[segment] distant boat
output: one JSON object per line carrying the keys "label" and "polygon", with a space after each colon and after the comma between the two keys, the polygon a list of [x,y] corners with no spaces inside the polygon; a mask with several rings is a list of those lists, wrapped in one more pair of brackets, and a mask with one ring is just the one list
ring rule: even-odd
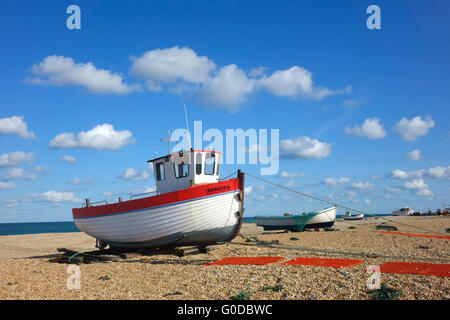
{"label": "distant boat", "polygon": [[256,216],[255,221],[256,225],[263,227],[265,231],[270,230],[288,230],[296,232],[301,232],[305,227],[310,220],[319,214],[319,210],[314,212],[306,213],[299,215],[295,215],[271,216]]}
{"label": "distant boat", "polygon": [[318,228],[328,228],[332,227],[335,221],[337,208],[335,206],[327,208],[318,211],[318,214],[308,221],[305,227],[305,228],[309,228],[313,229]]}
{"label": "distant boat", "polygon": [[348,209],[346,212],[346,215],[342,218],[345,220],[360,220],[364,218],[364,214],[360,213],[362,214],[352,215],[351,213]]}
{"label": "distant boat", "polygon": [[400,216],[409,216],[414,214],[414,210],[412,208],[408,207],[403,207],[396,211],[392,211],[393,215]]}

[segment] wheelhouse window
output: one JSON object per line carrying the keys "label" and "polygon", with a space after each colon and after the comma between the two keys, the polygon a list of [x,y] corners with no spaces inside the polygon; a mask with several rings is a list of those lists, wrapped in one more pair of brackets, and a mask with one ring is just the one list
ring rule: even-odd
{"label": "wheelhouse window", "polygon": [[178,178],[187,177],[189,174],[189,164],[184,163],[176,164],[174,162],[175,177]]}
{"label": "wheelhouse window", "polygon": [[211,154],[207,154],[206,156],[204,173],[207,175],[212,175],[214,174],[215,164],[215,154],[213,153]]}
{"label": "wheelhouse window", "polygon": [[164,164],[161,162],[156,164],[156,177],[157,181],[161,181],[165,180]]}
{"label": "wheelhouse window", "polygon": [[199,175],[202,173],[202,155],[201,153],[197,153],[196,158],[196,174]]}

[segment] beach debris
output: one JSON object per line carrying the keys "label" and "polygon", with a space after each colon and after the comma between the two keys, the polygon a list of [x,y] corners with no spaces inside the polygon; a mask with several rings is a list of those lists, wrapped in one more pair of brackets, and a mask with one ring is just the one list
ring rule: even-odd
{"label": "beach debris", "polygon": [[322,228],[325,230],[323,231],[340,231],[340,229],[335,228],[331,227]]}
{"label": "beach debris", "polygon": [[258,245],[267,245],[277,244],[281,243],[277,240],[276,239],[271,241],[260,240],[257,236],[253,236],[255,237],[250,237],[245,240],[247,242],[254,242]]}
{"label": "beach debris", "polygon": [[72,250],[64,248],[58,248],[57,250],[62,253],[58,256],[47,261],[51,262],[73,264],[80,264],[101,263],[105,263],[115,261],[119,261],[122,257],[119,255],[105,254],[101,251],[97,250],[98,251],[86,252],[79,252]]}
{"label": "beach debris", "polygon": [[102,276],[97,279],[102,280],[106,281],[104,280],[110,280],[111,278],[107,275],[103,276]]}
{"label": "beach debris", "polygon": [[399,229],[395,226],[389,225],[379,225],[375,226],[376,230],[391,230],[396,231]]}
{"label": "beach debris", "polygon": [[165,297],[173,295],[182,295],[183,293],[179,291],[174,291],[176,292],[169,292],[162,296]]}
{"label": "beach debris", "polygon": [[430,247],[428,246],[419,245],[417,248],[420,249],[425,249],[423,250],[430,249]]}
{"label": "beach debris", "polygon": [[293,241],[300,240],[296,237],[292,237],[288,240],[291,240]]}
{"label": "beach debris", "polygon": [[450,233],[450,228],[446,228],[445,232],[446,230],[446,233]]}
{"label": "beach debris", "polygon": [[402,291],[391,288],[384,283],[381,283],[381,285],[379,289],[373,290],[369,292],[374,296],[371,297],[375,300],[392,300],[396,298],[397,297],[402,296]]}
{"label": "beach debris", "polygon": [[355,226],[352,226],[348,227],[348,229],[356,229],[356,227]]}
{"label": "beach debris", "polygon": [[279,284],[278,284],[274,286],[267,286],[260,289],[260,291],[264,291],[271,290],[275,292],[279,292],[283,290],[283,285]]}

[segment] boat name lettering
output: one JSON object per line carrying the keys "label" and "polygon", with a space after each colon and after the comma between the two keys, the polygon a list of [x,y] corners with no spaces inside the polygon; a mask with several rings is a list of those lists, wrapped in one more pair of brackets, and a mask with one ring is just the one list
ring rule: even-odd
{"label": "boat name lettering", "polygon": [[207,193],[216,192],[224,190],[230,189],[230,186],[229,185],[225,185],[223,186],[211,188],[207,188]]}

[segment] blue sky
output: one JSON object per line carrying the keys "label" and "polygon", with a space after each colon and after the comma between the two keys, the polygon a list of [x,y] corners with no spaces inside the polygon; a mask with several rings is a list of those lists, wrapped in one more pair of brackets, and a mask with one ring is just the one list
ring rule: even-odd
{"label": "blue sky", "polygon": [[[187,103],[190,125],[201,119],[204,128],[280,129],[280,174],[264,178],[373,214],[387,213],[406,204],[418,210],[435,209],[450,201],[449,103],[450,43],[449,3],[442,1],[170,1],[55,1],[23,2],[0,3],[0,47],[2,54],[0,68],[0,222],[53,221],[71,221],[71,209],[88,196],[91,201],[123,197],[155,186],[146,161],[154,156],[159,141],[170,130],[185,127],[183,104]],[[260,183],[248,176],[246,214],[280,214],[285,211],[300,212],[326,206]],[[81,30],[69,30],[66,26],[67,6],[77,4],[81,10]],[[381,30],[369,30],[366,26],[367,6],[377,4],[381,10]],[[222,170],[223,177],[239,168],[254,173],[260,172],[257,165],[226,165]],[[163,143],[159,152],[167,150]],[[173,64],[163,64],[170,58]]]}

